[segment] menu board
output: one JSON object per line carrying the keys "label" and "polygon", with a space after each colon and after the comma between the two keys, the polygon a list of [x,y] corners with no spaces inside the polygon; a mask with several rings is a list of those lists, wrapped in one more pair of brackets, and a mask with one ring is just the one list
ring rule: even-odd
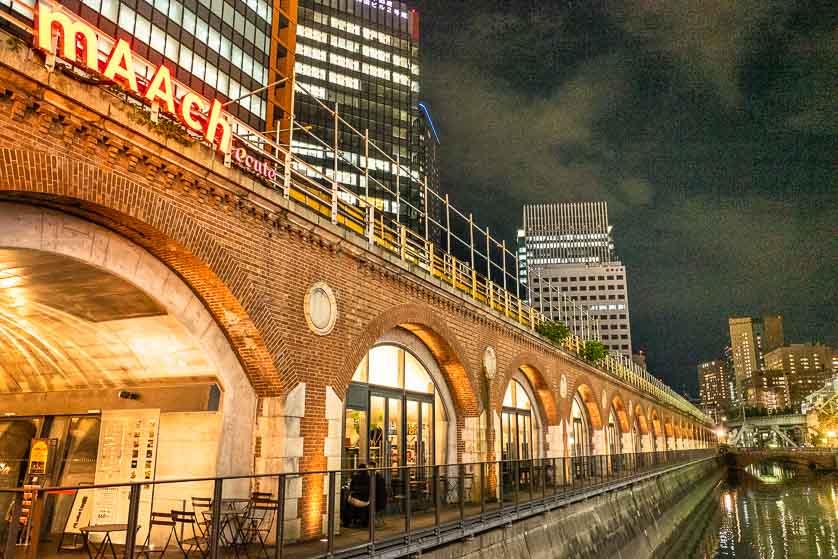
{"label": "menu board", "polygon": [[[101,426],[94,484],[130,483],[134,482],[153,481],[155,477],[160,415],[159,409],[104,411],[101,417]],[[125,487],[95,489],[90,519],[91,525],[114,524],[127,524],[128,516],[130,487]],[[144,484],[140,493],[139,516],[140,530],[136,541],[144,541],[148,528],[153,496],[153,485]],[[125,532],[115,532],[110,536],[115,543],[124,543]]]}

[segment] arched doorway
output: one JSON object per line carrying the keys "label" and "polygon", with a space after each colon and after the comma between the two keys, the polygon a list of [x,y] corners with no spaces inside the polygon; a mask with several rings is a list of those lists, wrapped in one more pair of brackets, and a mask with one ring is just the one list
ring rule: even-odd
{"label": "arched doorway", "polygon": [[502,406],[501,421],[501,460],[528,460],[538,456],[538,431],[539,427],[537,419],[533,414],[533,403],[531,399],[531,394],[525,387],[525,382],[513,378],[509,383],[505,392]]}
{"label": "arched doorway", "polygon": [[610,411],[606,428],[606,443],[608,454],[613,456],[621,454],[622,452],[621,430],[619,420],[613,406]]}
{"label": "arched doorway", "polygon": [[592,427],[587,408],[582,399],[581,395],[577,393],[573,399],[571,407],[571,434],[568,441],[571,452],[571,456],[576,457],[589,456],[593,454],[592,445]]}
{"label": "arched doorway", "polygon": [[435,379],[431,371],[435,364],[420,360],[415,353],[403,345],[387,342],[373,347],[358,365],[347,391],[344,428],[343,469],[355,469],[360,464],[373,464],[377,467],[397,468],[402,466],[423,467],[447,463],[449,412],[444,402],[447,392],[440,379]]}
{"label": "arched doorway", "polygon": [[[164,477],[204,477],[249,474],[254,468],[254,422],[257,414],[256,393],[230,341],[194,289],[152,254],[118,234],[87,221],[54,210],[4,202],[0,204],[0,410],[0,463],[8,454],[25,463],[31,438],[50,440],[50,461],[40,480],[54,486],[112,482],[150,481]],[[171,484],[156,488],[152,499],[141,505],[140,514],[148,514],[154,505],[201,495],[204,490]],[[56,532],[64,528],[73,497],[61,494],[45,514],[45,526]],[[0,477],[0,489],[28,483],[25,469]],[[229,482],[224,491],[244,495],[248,489],[245,484]],[[95,492],[90,511],[95,515],[106,500]],[[127,511],[116,511],[117,519],[126,520]]]}

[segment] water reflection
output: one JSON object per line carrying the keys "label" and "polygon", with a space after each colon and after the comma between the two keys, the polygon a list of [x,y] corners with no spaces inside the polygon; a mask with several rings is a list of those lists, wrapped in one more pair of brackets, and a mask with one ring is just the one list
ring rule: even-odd
{"label": "water reflection", "polygon": [[771,462],[750,466],[746,471],[734,474],[720,487],[719,506],[713,513],[717,518],[709,519],[711,526],[718,526],[718,533],[710,536],[717,546],[716,553],[709,556],[719,559],[772,559],[776,558],[797,559],[836,558],[838,552],[838,475],[799,470]]}

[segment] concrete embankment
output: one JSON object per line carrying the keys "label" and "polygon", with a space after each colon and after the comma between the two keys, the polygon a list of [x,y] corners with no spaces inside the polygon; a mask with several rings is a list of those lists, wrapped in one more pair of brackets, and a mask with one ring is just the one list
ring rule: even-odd
{"label": "concrete embankment", "polygon": [[653,477],[613,491],[596,496],[478,535],[471,539],[424,552],[423,557],[437,559],[528,559],[551,559],[616,558],[637,559],[651,557],[665,557],[677,541],[689,536],[687,519],[693,511],[707,505],[708,499],[726,470],[716,459],[710,459]]}

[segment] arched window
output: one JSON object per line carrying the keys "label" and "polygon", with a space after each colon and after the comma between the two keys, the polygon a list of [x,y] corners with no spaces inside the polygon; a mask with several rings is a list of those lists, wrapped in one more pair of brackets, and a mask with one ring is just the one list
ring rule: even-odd
{"label": "arched window", "polygon": [[632,437],[634,448],[634,452],[638,453],[642,452],[642,429],[641,429],[639,416],[635,412],[632,428]]}
{"label": "arched window", "polygon": [[373,347],[356,370],[347,392],[344,437],[343,468],[354,469],[361,463],[373,463],[378,467],[427,466],[445,462],[445,442],[447,438],[447,417],[435,384],[428,370],[412,353],[397,345],[385,344]]}
{"label": "arched window", "polygon": [[614,408],[612,407],[610,412],[606,431],[608,451],[609,455],[617,455],[622,452],[621,448],[622,444],[621,437],[621,431]]}
{"label": "arched window", "polygon": [[504,396],[501,420],[501,447],[503,460],[526,460],[535,457],[536,453],[534,444],[538,438],[533,433],[532,403],[523,385],[519,381],[512,379],[509,384]]}
{"label": "arched window", "polygon": [[572,456],[590,456],[592,453],[591,428],[587,410],[579,394],[576,394],[573,400],[571,413],[572,431],[571,436],[568,442],[572,452]]}

